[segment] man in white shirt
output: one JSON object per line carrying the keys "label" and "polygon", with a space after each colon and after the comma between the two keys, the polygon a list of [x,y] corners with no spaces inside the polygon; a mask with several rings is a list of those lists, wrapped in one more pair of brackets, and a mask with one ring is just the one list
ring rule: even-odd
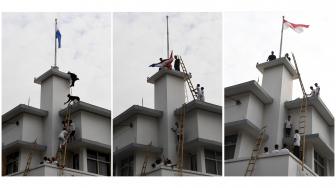
{"label": "man in white shirt", "polygon": [[292,126],[291,120],[291,116],[289,115],[288,114],[288,118],[289,119],[285,120],[284,126],[285,124],[286,136],[286,137],[290,137]]}
{"label": "man in white shirt", "polygon": [[200,99],[201,101],[205,101],[204,91],[204,87],[201,87],[201,92]]}
{"label": "man in white shirt", "polygon": [[197,84],[197,86],[195,90],[196,90],[197,95],[197,99],[200,100],[201,100],[201,89],[200,84]]}
{"label": "man in white shirt", "polygon": [[272,152],[272,154],[276,154],[279,153],[279,148],[278,144],[275,144],[274,149]]}
{"label": "man in white shirt", "polygon": [[295,130],[294,139],[294,144],[293,142],[294,148],[294,154],[297,158],[301,159],[300,156],[300,135],[298,130]]}
{"label": "man in white shirt", "polygon": [[66,128],[63,128],[63,129],[59,135],[58,137],[59,139],[59,148],[62,149],[62,146],[66,143],[66,139],[68,132],[67,133]]}
{"label": "man in white shirt", "polygon": [[311,92],[308,96],[310,97],[314,97],[316,95],[316,91],[314,90],[313,86],[310,86]]}
{"label": "man in white shirt", "polygon": [[318,98],[320,92],[320,88],[316,82],[315,84],[314,84],[316,88],[315,90],[315,94]]}

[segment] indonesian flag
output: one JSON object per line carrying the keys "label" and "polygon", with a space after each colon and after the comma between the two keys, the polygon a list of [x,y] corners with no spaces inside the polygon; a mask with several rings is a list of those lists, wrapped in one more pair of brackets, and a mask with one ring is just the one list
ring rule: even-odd
{"label": "indonesian flag", "polygon": [[304,31],[304,28],[309,28],[309,25],[301,24],[296,24],[286,21],[288,20],[283,19],[283,24],[285,29],[290,28],[294,30],[295,32],[300,33]]}

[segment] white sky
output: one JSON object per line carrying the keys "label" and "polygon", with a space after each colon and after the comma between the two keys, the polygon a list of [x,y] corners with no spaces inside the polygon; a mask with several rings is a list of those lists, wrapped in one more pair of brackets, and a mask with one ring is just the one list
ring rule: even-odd
{"label": "white sky", "polygon": [[[38,77],[51,68],[54,63],[54,19],[58,17],[58,26],[62,35],[62,47],[57,51],[58,57],[57,65],[61,71],[65,72],[70,71],[76,73],[80,80],[76,82],[72,90],[72,94],[80,97],[82,101],[86,102],[109,109],[111,105],[111,23],[111,17],[109,13],[2,13],[2,113],[4,113],[21,103],[27,104],[30,95],[30,105],[39,108],[40,104],[40,85],[33,83],[34,77]],[[68,100],[65,95],[64,101]]]}
{"label": "white sky", "polygon": [[[147,67],[151,64],[158,62],[160,57],[167,58],[166,37],[166,13],[115,13],[113,17],[113,52],[113,69],[114,73],[113,78],[113,96],[114,100],[113,105],[114,117],[118,115],[125,110],[135,104],[140,105],[143,97],[145,107],[154,108],[154,89],[153,85],[146,82],[147,78],[157,72],[158,68]],[[198,83],[205,87],[205,98],[207,102],[221,105],[222,101],[222,19],[221,13],[168,13],[169,18],[170,48],[176,54],[181,55],[187,69],[193,76],[192,81],[195,86]],[[189,100],[191,100],[190,91],[188,91],[189,95]]]}
{"label": "white sky", "polygon": [[[327,11],[316,14],[312,14],[312,12],[262,12],[226,12],[223,14],[224,26],[224,37],[223,41],[224,47],[223,51],[224,55],[224,87],[247,81],[260,79],[260,84],[262,79],[262,75],[255,67],[257,62],[261,63],[265,62],[272,49],[276,56],[279,56],[282,15],[288,21],[298,24],[307,24],[311,26],[303,32],[299,34],[290,29],[284,30],[282,54],[294,52],[306,91],[310,93],[309,85],[311,86],[316,82],[320,85],[321,89],[320,96],[333,115],[336,115],[335,96],[336,91],[335,82],[335,63],[334,61],[336,32],[335,21],[336,14]],[[298,80],[295,80],[293,88],[293,95],[292,99],[299,97],[303,97]]]}

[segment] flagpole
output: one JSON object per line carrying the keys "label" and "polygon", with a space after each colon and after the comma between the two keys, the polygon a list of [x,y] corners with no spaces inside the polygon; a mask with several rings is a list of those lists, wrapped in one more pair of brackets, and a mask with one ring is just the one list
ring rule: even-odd
{"label": "flagpole", "polygon": [[168,21],[168,16],[166,16],[167,26],[167,58],[169,58],[169,34]]}
{"label": "flagpole", "polygon": [[55,68],[57,64],[56,65],[57,59],[57,48],[56,41],[57,39],[56,38],[57,24],[57,18],[55,18],[55,33],[54,31],[55,35],[54,37],[55,43],[55,49],[54,64]]}
{"label": "flagpole", "polygon": [[283,33],[284,17],[284,16],[282,16],[282,21],[281,34],[280,46],[279,57],[280,58],[281,58],[282,48]]}

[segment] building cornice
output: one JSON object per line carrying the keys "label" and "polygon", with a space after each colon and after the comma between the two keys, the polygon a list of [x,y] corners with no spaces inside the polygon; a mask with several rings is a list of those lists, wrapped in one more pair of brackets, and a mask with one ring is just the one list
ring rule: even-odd
{"label": "building cornice", "polygon": [[40,84],[47,79],[52,76],[56,76],[70,81],[70,75],[69,75],[66,73],[59,71],[59,68],[56,66],[52,66],[51,69],[50,69],[37,78],[34,78],[34,83]]}
{"label": "building cornice", "polygon": [[15,117],[23,113],[25,113],[33,115],[42,117],[46,117],[48,115],[48,111],[43,110],[30,106],[23,104],[19,104],[19,105],[2,115],[2,122],[3,124],[14,117]]}
{"label": "building cornice", "polygon": [[161,111],[149,108],[140,106],[138,105],[133,105],[125,111],[123,112],[113,119],[113,125],[115,126],[120,124],[126,120],[131,118],[132,117],[136,115],[141,115],[148,116],[156,118],[158,118],[162,116],[163,112]]}
{"label": "building cornice", "polygon": [[[213,113],[222,114],[222,107],[218,105],[202,101],[198,100],[194,100],[186,104],[185,112],[187,113],[193,110],[197,110],[196,109],[207,111]],[[182,111],[182,107],[179,108],[175,110],[175,115],[179,115],[181,112]]]}
{"label": "building cornice", "polygon": [[26,148],[30,150],[42,151],[46,151],[47,147],[47,146],[39,144],[37,144],[35,145],[34,143],[20,140],[17,140],[2,146],[2,151],[5,152],[9,152],[20,149],[21,148]]}
{"label": "building cornice", "polygon": [[[323,102],[320,97],[308,97],[307,103],[309,103],[306,105],[314,107],[315,109],[327,123],[330,126],[334,126],[334,117],[331,113],[327,107]],[[300,108],[300,105],[303,99],[299,98],[298,99],[290,101],[285,102],[285,106],[288,110]]]}
{"label": "building cornice", "polygon": [[150,83],[154,84],[155,82],[165,75],[171,75],[181,79],[185,79],[188,76],[190,76],[191,79],[191,76],[179,71],[171,70],[169,70],[164,68],[160,70],[150,77],[147,78],[147,82]]}
{"label": "building cornice", "polygon": [[[96,114],[107,118],[111,118],[111,111],[107,109],[97,106],[81,101],[74,103],[70,108],[70,112],[71,114],[75,113],[79,111],[84,111]],[[67,108],[60,110],[59,113],[62,116],[64,116],[67,111]]]}
{"label": "building cornice", "polygon": [[262,64],[257,63],[256,68],[262,73],[264,73],[265,70],[271,68],[278,66],[282,66],[281,65],[285,66],[287,70],[288,70],[291,75],[293,79],[297,79],[298,77],[298,75],[295,69],[291,64],[286,57],[281,57],[283,58],[278,58],[272,61],[261,63]]}
{"label": "building cornice", "polygon": [[230,86],[225,88],[225,98],[229,98],[240,94],[249,93],[253,93],[259,100],[265,104],[270,104],[273,102],[273,98],[255,81],[254,80],[246,82],[239,84]]}

